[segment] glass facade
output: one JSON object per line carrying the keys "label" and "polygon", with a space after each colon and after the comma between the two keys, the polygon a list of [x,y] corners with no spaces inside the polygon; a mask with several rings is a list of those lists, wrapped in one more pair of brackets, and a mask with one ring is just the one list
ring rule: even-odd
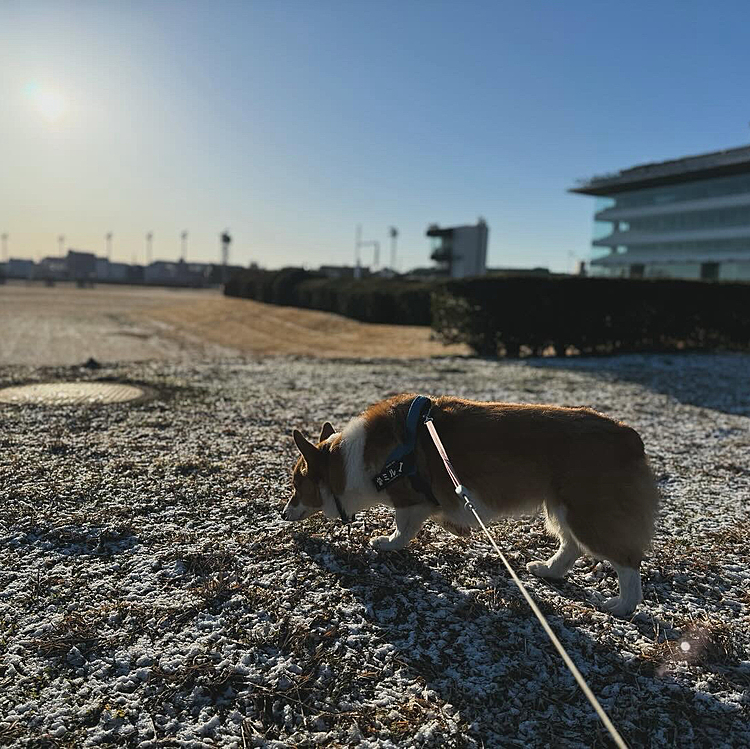
{"label": "glass facade", "polygon": [[673,213],[669,214],[639,218],[634,218],[629,222],[631,230],[642,232],[657,232],[741,226],[750,226],[750,206],[740,206],[742,207],[724,208],[709,210]]}
{"label": "glass facade", "polygon": [[596,197],[590,267],[590,273],[630,277],[660,277],[750,281],[750,144],[738,147],[659,162],[652,162],[582,180],[570,192]]}
{"label": "glass facade", "polygon": [[712,280],[723,279],[750,280],[750,174],[740,174],[657,187],[636,189],[616,193],[610,197],[597,199],[590,269],[596,274],[621,275],[632,277],[673,277]]}
{"label": "glass facade", "polygon": [[[672,185],[649,188],[644,188],[620,193],[615,196],[615,204],[617,208],[626,208],[661,205],[691,200],[695,200],[750,193],[750,173],[730,176],[699,180]],[[603,209],[597,206],[597,212]]]}

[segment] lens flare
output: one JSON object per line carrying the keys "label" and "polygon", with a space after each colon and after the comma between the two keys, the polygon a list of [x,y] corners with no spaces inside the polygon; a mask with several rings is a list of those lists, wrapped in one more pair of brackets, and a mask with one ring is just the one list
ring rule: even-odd
{"label": "lens flare", "polygon": [[58,92],[48,87],[43,87],[35,82],[30,82],[25,88],[25,93],[37,111],[49,122],[54,123],[60,120],[65,112],[66,104],[64,97]]}

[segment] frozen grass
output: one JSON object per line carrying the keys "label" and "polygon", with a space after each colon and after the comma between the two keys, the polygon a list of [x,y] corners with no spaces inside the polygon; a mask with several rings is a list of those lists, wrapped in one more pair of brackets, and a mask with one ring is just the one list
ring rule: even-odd
{"label": "frozen grass", "polygon": [[457,358],[414,361],[319,361],[297,358],[122,365],[99,370],[3,368],[0,382],[112,378],[150,385],[157,397],[141,404],[91,408],[6,407],[0,416],[0,745],[18,747],[137,746],[141,747],[366,746],[604,747],[610,744],[594,714],[481,535],[456,539],[430,524],[407,550],[388,554],[370,551],[366,540],[390,527],[388,510],[372,511],[347,528],[317,517],[297,526],[283,523],[277,514],[289,492],[293,426],[315,435],[326,418],[339,427],[368,404],[396,391],[449,393],[484,399],[590,405],[635,426],[642,435],[665,499],[653,552],[643,566],[645,601],[631,621],[614,620],[596,605],[616,592],[616,577],[607,564],[582,559],[564,582],[548,583],[526,575],[524,562],[548,556],[553,547],[540,518],[502,521],[493,531],[622,734],[632,746],[750,747],[750,573],[747,550],[750,533],[750,356],[701,355],[510,363]]}

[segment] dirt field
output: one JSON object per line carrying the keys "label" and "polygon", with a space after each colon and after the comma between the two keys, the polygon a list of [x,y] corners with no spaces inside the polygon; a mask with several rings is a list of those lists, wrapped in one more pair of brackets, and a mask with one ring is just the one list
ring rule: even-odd
{"label": "dirt field", "polygon": [[131,286],[98,286],[92,289],[80,289],[70,283],[49,287],[39,284],[9,283],[0,287],[0,364],[67,365],[80,363],[92,357],[102,362],[200,358],[241,353],[260,354],[302,354],[329,358],[370,357],[408,358],[467,353],[461,346],[446,347],[430,339],[430,331],[426,327],[375,325],[365,324],[327,313],[272,306],[246,300],[226,298],[217,290],[171,289]]}

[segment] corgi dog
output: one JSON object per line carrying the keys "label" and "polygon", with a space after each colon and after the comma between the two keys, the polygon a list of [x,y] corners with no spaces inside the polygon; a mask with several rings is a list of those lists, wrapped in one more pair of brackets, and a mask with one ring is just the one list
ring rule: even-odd
{"label": "corgi dog", "polygon": [[[545,512],[547,529],[559,539],[559,549],[548,560],[528,562],[527,571],[544,578],[562,578],[582,554],[610,561],[618,575],[619,595],[604,602],[603,607],[617,617],[628,617],[643,598],[639,567],[652,536],[659,497],[641,439],[634,429],[587,408],[472,401],[455,397],[441,397],[428,402],[430,416],[454,468],[485,524],[503,516]],[[373,404],[338,432],[326,421],[315,445],[295,429],[292,436],[301,454],[292,472],[293,494],[282,510],[282,519],[296,522],[321,511],[329,518],[348,521],[358,512],[382,503],[395,509],[395,530],[388,536],[374,537],[369,543],[378,550],[402,549],[414,538],[429,517],[455,535],[467,535],[478,523],[455,489],[423,422],[412,431],[411,479],[384,465],[406,440],[414,394],[401,394]]]}

